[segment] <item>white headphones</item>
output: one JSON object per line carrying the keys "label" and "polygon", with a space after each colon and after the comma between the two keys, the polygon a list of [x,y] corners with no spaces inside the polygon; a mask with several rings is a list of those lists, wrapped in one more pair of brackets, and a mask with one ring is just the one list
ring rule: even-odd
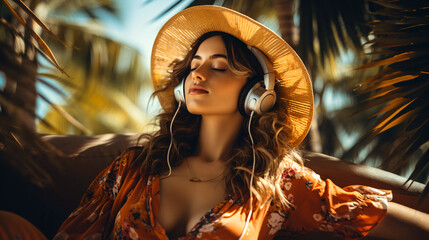
{"label": "white headphones", "polygon": [[[238,101],[238,107],[240,112],[243,116],[248,117],[252,111],[260,115],[271,110],[275,104],[276,100],[276,94],[274,90],[275,80],[275,75],[273,71],[272,64],[262,52],[257,48],[252,46],[248,46],[249,50],[254,54],[259,62],[264,73],[264,79],[256,79],[252,78],[248,80],[246,84],[243,88],[240,94]],[[174,89],[174,95],[177,102],[182,102],[185,107],[186,102],[184,92],[185,88],[185,84],[184,78]]]}

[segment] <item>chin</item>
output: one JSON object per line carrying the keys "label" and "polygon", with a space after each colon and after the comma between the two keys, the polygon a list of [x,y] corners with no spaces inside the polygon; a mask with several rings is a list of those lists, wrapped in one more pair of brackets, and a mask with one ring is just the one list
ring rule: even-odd
{"label": "chin", "polygon": [[204,111],[204,108],[200,107],[198,107],[186,105],[186,107],[189,113],[196,115],[201,115],[205,113],[207,111]]}
{"label": "chin", "polygon": [[196,115],[208,115],[220,115],[218,116],[225,115],[223,116],[231,115],[229,116],[238,115],[242,116],[241,115],[238,110],[239,109],[228,111],[207,111],[207,109],[203,109],[187,108],[189,113]]}
{"label": "chin", "polygon": [[211,104],[203,104],[200,102],[198,103],[194,102],[190,102],[186,104],[186,107],[189,113],[196,115],[231,115],[240,114],[238,110],[238,107],[231,106],[227,107],[226,106],[219,108],[218,104],[215,105]]}

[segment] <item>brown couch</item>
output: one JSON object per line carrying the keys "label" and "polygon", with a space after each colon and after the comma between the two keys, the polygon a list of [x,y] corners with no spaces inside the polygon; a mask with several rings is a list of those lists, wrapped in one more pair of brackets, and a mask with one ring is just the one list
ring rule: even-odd
{"label": "brown couch", "polygon": [[[110,163],[119,154],[125,149],[136,144],[139,134],[106,134],[94,136],[83,136],[45,135],[41,138],[63,151],[66,156],[56,159],[61,166],[60,170],[52,172],[54,184],[46,188],[40,188],[31,184],[11,169],[0,169],[1,203],[1,209],[13,212],[24,217],[35,225],[49,238],[53,236],[61,223],[77,205],[85,190],[98,173]],[[415,183],[410,186],[403,184],[406,179],[391,173],[370,167],[342,162],[335,158],[321,154],[311,153],[304,153],[306,160],[306,165],[318,172],[324,178],[331,178],[337,185],[344,186],[354,184],[362,184],[385,189],[392,189],[394,193],[394,201],[411,207],[416,208],[420,196],[425,186],[420,183]],[[421,210],[429,212],[429,202],[427,198],[421,205]]]}

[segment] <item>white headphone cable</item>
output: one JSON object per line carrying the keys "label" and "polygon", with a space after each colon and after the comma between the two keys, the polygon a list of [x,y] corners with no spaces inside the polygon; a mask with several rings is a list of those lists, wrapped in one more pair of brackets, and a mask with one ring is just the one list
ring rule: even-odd
{"label": "white headphone cable", "polygon": [[165,178],[167,178],[171,176],[172,170],[170,162],[170,153],[173,141],[173,133],[172,131],[173,123],[176,117],[181,106],[181,101],[178,102],[178,107],[171,121],[169,131],[170,129],[170,142],[167,154],[167,164],[169,169],[169,173],[168,174]]}
{"label": "white headphone cable", "polygon": [[245,226],[243,230],[243,231],[238,239],[241,240],[244,236],[247,230],[250,220],[251,217],[253,213],[253,195],[251,189],[253,185],[253,181],[255,168],[255,151],[253,138],[251,132],[251,121],[253,117],[254,113],[254,111],[252,111],[250,115],[250,117],[248,125],[248,131],[252,146],[253,157],[252,170],[249,186],[250,200],[250,210],[246,220]]}

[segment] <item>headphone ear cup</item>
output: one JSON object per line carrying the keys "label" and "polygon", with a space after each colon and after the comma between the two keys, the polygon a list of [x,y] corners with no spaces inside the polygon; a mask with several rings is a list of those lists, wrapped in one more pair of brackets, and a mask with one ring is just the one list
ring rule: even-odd
{"label": "headphone ear cup", "polygon": [[246,113],[246,100],[249,93],[252,88],[261,81],[260,79],[256,78],[250,78],[242,89],[239,96],[238,101],[238,108],[243,117],[249,117],[249,114]]}
{"label": "headphone ear cup", "polygon": [[174,88],[174,95],[177,102],[182,102],[182,103],[184,107],[186,103],[185,96],[184,91],[185,93],[185,79],[186,78],[182,79],[180,83]]}

